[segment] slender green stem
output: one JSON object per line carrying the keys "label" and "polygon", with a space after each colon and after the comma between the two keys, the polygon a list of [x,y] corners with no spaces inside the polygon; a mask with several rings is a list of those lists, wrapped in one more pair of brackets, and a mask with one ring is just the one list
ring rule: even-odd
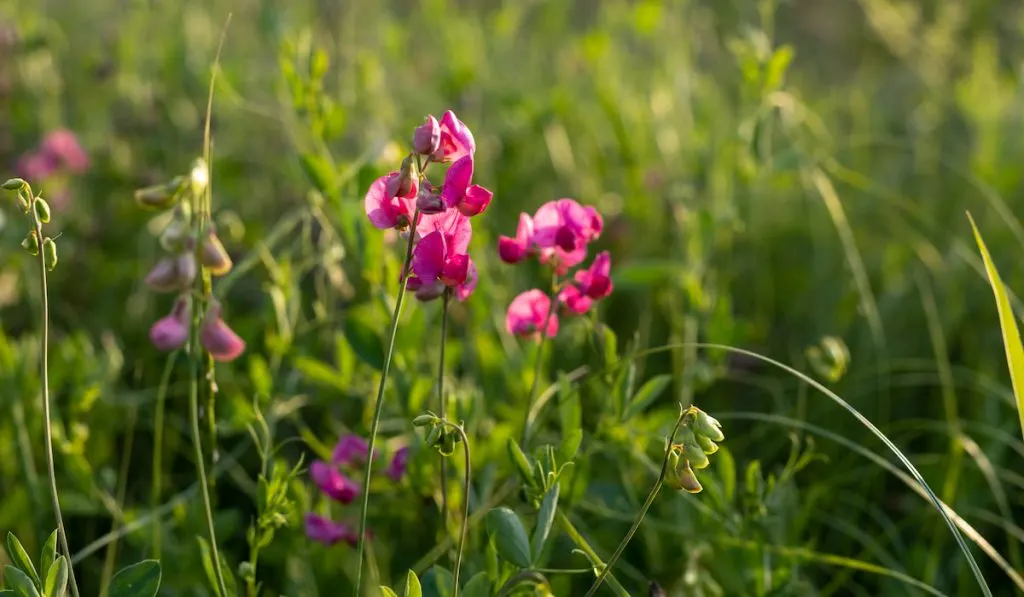
{"label": "slender green stem", "polygon": [[360,517],[355,595],[360,596],[365,545],[366,524],[369,500],[369,493],[375,442],[382,410],[384,393],[393,357],[397,333],[397,329],[406,292],[406,285],[416,233],[415,226],[419,219],[419,213],[417,209],[412,219],[407,246],[400,279],[400,283],[389,331],[389,340],[377,393],[374,414],[372,419],[368,445],[368,457],[366,458]]}
{"label": "slender green stem", "polygon": [[[55,470],[52,436],[52,419],[48,377],[49,313],[47,278],[47,266],[43,241],[42,225],[35,207],[35,202],[38,197],[33,197],[30,201],[30,211],[35,232],[39,242],[38,261],[40,271],[41,313],[41,355],[40,370],[42,389],[42,397],[44,416],[44,437],[50,490],[61,548],[70,560],[71,556],[60,507]],[[79,592],[73,569],[69,565],[69,583],[73,597],[79,597]]]}
{"label": "slender green stem", "polygon": [[[575,543],[578,548],[586,554],[595,566],[605,566],[600,557],[578,530],[565,513],[559,508],[556,513],[556,520],[572,541]],[[620,597],[631,597],[630,593],[623,587],[613,575],[609,575],[606,580],[615,593]]]}
{"label": "slender green stem", "polygon": [[[444,419],[448,416],[447,400],[444,387],[445,353],[447,334],[448,309],[450,301],[450,290],[446,289],[443,295],[443,301],[441,327],[441,336],[437,380],[437,388],[439,399],[440,416]],[[444,536],[447,536],[448,521],[449,517],[447,460],[442,458],[440,464],[442,515],[442,527],[444,531]]]}
{"label": "slender green stem", "polygon": [[[121,464],[118,477],[116,503],[124,504],[127,485],[127,477],[130,467],[138,413],[138,405],[134,404],[129,408],[128,423],[128,432],[122,450]],[[109,584],[114,572],[116,561],[118,541],[112,541],[108,546],[101,578],[100,595],[108,595]],[[113,529],[116,529],[123,525],[123,516],[114,518]]]}
{"label": "slender green stem", "polygon": [[[172,372],[179,351],[176,350],[168,356],[158,389],[154,422],[151,498],[151,510],[155,511],[159,505],[162,489],[163,457],[163,432],[166,398]],[[159,559],[161,554],[161,540],[162,522],[158,517],[154,523],[153,530],[152,547],[155,560]]]}
{"label": "slender green stem", "polygon": [[687,410],[681,408],[680,414],[668,438],[668,443],[659,476],[650,491],[645,502],[637,514],[631,527],[612,555],[591,587],[584,597],[592,597],[604,581],[639,527],[662,486],[665,475],[667,471],[674,438],[686,415]]}
{"label": "slender green stem", "polygon": [[522,447],[524,451],[529,449],[531,414],[532,406],[536,396],[539,386],[543,361],[543,353],[548,340],[547,330],[551,320],[557,309],[558,280],[557,273],[552,275],[551,289],[548,296],[549,300],[549,308],[543,325],[540,331],[541,339],[537,350],[534,368],[534,373],[526,407],[524,413],[522,440]]}
{"label": "slender green stem", "polygon": [[453,581],[454,585],[453,597],[458,597],[459,589],[459,580],[461,565],[469,522],[471,479],[471,453],[468,438],[462,426],[443,420],[442,422],[459,433],[463,447],[465,462],[465,474],[463,492],[463,516],[454,569]]}

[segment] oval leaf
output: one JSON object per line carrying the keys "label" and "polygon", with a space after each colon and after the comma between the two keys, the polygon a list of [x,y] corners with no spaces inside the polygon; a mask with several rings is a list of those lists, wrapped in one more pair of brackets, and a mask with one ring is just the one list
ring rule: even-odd
{"label": "oval leaf", "polygon": [[145,560],[121,569],[111,580],[109,597],[154,597],[158,592],[161,581],[161,564],[155,560]]}
{"label": "oval leaf", "polygon": [[628,419],[644,411],[653,401],[657,399],[668,386],[672,379],[671,375],[658,375],[647,381],[634,396],[626,408],[625,419]]}
{"label": "oval leaf", "polygon": [[55,529],[44,544],[41,550],[40,560],[40,571],[48,571],[56,558],[57,531]]}
{"label": "oval leaf", "polygon": [[410,569],[407,574],[407,578],[405,588],[403,593],[403,597],[422,597],[422,588],[419,580],[415,573]]}
{"label": "oval leaf", "polygon": [[384,356],[384,346],[382,338],[377,333],[374,327],[365,321],[365,315],[352,311],[346,319],[344,327],[344,336],[355,353],[363,362],[378,370],[383,370]]}
{"label": "oval leaf", "polygon": [[479,572],[469,580],[463,588],[460,594],[463,597],[491,597],[491,583],[486,572]]}
{"label": "oval leaf", "polygon": [[506,507],[490,509],[486,517],[486,524],[489,534],[494,541],[499,554],[513,564],[521,568],[529,568],[531,561],[530,544],[525,530],[517,515],[510,509]]}
{"label": "oval leaf", "polygon": [[40,597],[40,594],[30,578],[25,572],[13,566],[8,565],[4,567],[4,578],[6,585],[12,588],[15,594],[21,597]]}
{"label": "oval leaf", "polygon": [[423,597],[451,597],[453,593],[454,580],[451,572],[444,568],[439,566],[434,566],[425,573],[422,583],[422,593]]}
{"label": "oval leaf", "polygon": [[67,560],[64,556],[60,556],[49,566],[43,590],[46,597],[64,597],[69,574],[69,570]]}
{"label": "oval leaf", "polygon": [[15,535],[10,531],[7,536],[7,548],[8,554],[15,566],[27,575],[35,587],[41,586],[41,580],[26,551]]}
{"label": "oval leaf", "polygon": [[390,588],[386,586],[380,586],[380,591],[384,597],[398,597],[396,593]]}
{"label": "oval leaf", "polygon": [[533,563],[536,564],[536,559],[539,558],[547,539],[554,520],[557,509],[559,494],[559,484],[555,483],[545,494],[541,504],[532,540],[532,552],[534,560]]}

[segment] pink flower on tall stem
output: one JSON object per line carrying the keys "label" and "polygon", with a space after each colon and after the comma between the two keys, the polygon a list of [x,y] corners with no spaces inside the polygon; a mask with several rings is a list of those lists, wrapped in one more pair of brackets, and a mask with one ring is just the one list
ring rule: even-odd
{"label": "pink flower on tall stem", "polygon": [[337,522],[312,513],[306,513],[304,522],[305,531],[308,538],[329,546],[344,541],[354,548],[358,542],[358,532],[345,523]]}
{"label": "pink flower on tall stem", "polygon": [[539,208],[533,219],[534,229],[533,241],[541,250],[557,248],[570,254],[599,237],[603,227],[603,220],[594,207],[585,207],[572,199],[561,199],[546,203]]}
{"label": "pink flower on tall stem", "polygon": [[332,462],[336,465],[348,465],[365,462],[369,448],[367,440],[355,434],[348,434],[341,437],[336,444],[332,453]]}
{"label": "pink flower on tall stem", "polygon": [[312,479],[321,491],[333,499],[343,504],[349,504],[356,498],[360,491],[360,486],[334,468],[321,460],[316,460],[311,464],[310,471]]}
{"label": "pink flower on tall stem", "polygon": [[453,163],[446,174],[442,188],[441,196],[448,208],[454,208],[464,215],[470,217],[480,214],[487,208],[493,196],[492,192],[479,185],[471,184],[474,168],[473,155],[465,155]]}
{"label": "pink flower on tall stem", "polygon": [[215,302],[211,302],[202,322],[200,330],[200,339],[203,346],[217,362],[229,362],[234,360],[244,352],[246,344],[221,318],[221,306]]}
{"label": "pink flower on tall stem", "polygon": [[509,333],[519,336],[529,336],[538,335],[543,328],[548,337],[553,337],[557,334],[559,327],[558,315],[551,311],[552,307],[550,297],[538,289],[532,289],[524,292],[517,296],[509,305],[506,316],[506,328]]}
{"label": "pink flower on tall stem", "polygon": [[435,154],[435,161],[455,161],[467,155],[474,155],[476,147],[475,140],[469,128],[460,120],[456,116],[453,111],[447,110],[440,122],[440,132],[439,147]]}
{"label": "pink flower on tall stem", "polygon": [[436,215],[424,216],[417,228],[419,241],[414,248],[411,263],[412,275],[407,282],[408,288],[412,289],[420,300],[431,300],[442,295],[445,288],[462,289],[457,293],[467,297],[475,285],[475,268],[467,252],[472,230],[468,218],[456,210],[449,210]]}
{"label": "pink flower on tall stem", "polygon": [[191,300],[186,296],[177,298],[171,313],[155,322],[149,333],[150,340],[158,350],[168,352],[182,347],[186,343],[189,333],[189,322],[191,315]]}
{"label": "pink flower on tall stem", "polygon": [[418,189],[407,196],[398,196],[390,194],[397,185],[394,181],[400,176],[400,172],[393,172],[375,180],[371,185],[364,198],[364,208],[369,219],[376,228],[384,230],[392,228],[404,229],[410,225],[414,213]]}
{"label": "pink flower on tall stem", "polygon": [[533,230],[533,220],[527,213],[521,213],[515,239],[501,234],[498,244],[499,256],[504,262],[512,264],[520,262],[526,258],[530,250],[532,244]]}

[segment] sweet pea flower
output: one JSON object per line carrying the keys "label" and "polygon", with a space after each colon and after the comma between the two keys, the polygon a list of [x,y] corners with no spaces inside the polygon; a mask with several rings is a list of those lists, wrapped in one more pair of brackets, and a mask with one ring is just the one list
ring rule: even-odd
{"label": "sweet pea flower", "polygon": [[386,470],[387,476],[395,482],[399,481],[405,473],[407,466],[409,454],[409,446],[403,446],[395,452]]}
{"label": "sweet pea flower", "polygon": [[246,344],[233,330],[225,324],[221,318],[221,306],[213,301],[205,314],[200,331],[200,339],[203,346],[217,362],[229,362],[234,360],[244,352]]}
{"label": "sweet pea flower", "polygon": [[527,213],[521,213],[515,239],[501,234],[498,244],[499,256],[505,263],[515,264],[525,259],[532,245],[533,229],[533,220]]}
{"label": "sweet pea flower", "polygon": [[432,155],[437,151],[440,145],[441,135],[441,129],[439,123],[433,115],[428,115],[425,123],[415,129],[413,137],[413,148],[416,153],[422,155]]}
{"label": "sweet pea flower", "polygon": [[520,336],[531,336],[537,334],[546,327],[545,332],[548,337],[553,337],[557,334],[559,327],[557,314],[551,312],[551,300],[545,293],[538,289],[533,289],[522,293],[515,298],[509,306],[506,317],[506,328],[509,333]]}
{"label": "sweet pea flower", "polygon": [[411,267],[413,275],[407,280],[408,288],[413,289],[420,300],[430,300],[443,294],[444,287],[455,288],[465,285],[470,278],[471,259],[467,253],[472,231],[469,219],[456,210],[448,210],[439,214],[424,216],[417,227],[416,233],[419,239],[413,251]]}
{"label": "sweet pea flower", "polygon": [[533,241],[541,250],[558,248],[567,253],[572,253],[599,237],[603,227],[603,220],[594,207],[584,207],[574,200],[564,198],[546,203],[539,208],[533,219],[534,230]]}
{"label": "sweet pea flower", "polygon": [[41,144],[41,152],[51,157],[64,168],[73,173],[80,174],[86,171],[89,165],[89,159],[74,133],[66,129],[58,129],[47,133]]}
{"label": "sweet pea flower", "polygon": [[16,171],[21,178],[33,181],[39,181],[47,179],[58,169],[59,165],[55,157],[43,152],[31,152],[22,156],[18,161],[16,165]]}
{"label": "sweet pea flower", "polygon": [[180,348],[184,345],[188,338],[189,332],[189,320],[191,316],[191,302],[186,295],[177,300],[170,314],[160,319],[151,327],[149,335],[151,341],[158,350],[166,352]]}
{"label": "sweet pea flower", "polygon": [[343,504],[349,504],[356,498],[360,490],[359,486],[353,481],[342,474],[337,470],[323,461],[317,460],[311,464],[310,471],[312,479],[321,491],[333,499]]}
{"label": "sweet pea flower", "polygon": [[465,155],[453,163],[446,174],[442,188],[441,196],[448,208],[454,208],[467,217],[471,217],[482,213],[488,206],[493,196],[492,192],[481,186],[471,183],[474,168],[473,155]]}
{"label": "sweet pea flower", "polygon": [[398,196],[392,193],[398,192],[400,186],[399,182],[400,172],[392,172],[375,180],[371,185],[364,198],[364,208],[369,219],[376,228],[384,230],[394,228],[403,229],[410,225],[414,212],[418,188],[411,189],[409,194]]}
{"label": "sweet pea flower", "polygon": [[347,465],[359,462],[360,463],[365,461],[369,448],[367,440],[355,434],[349,434],[341,437],[334,447],[332,454],[332,463],[336,465]]}
{"label": "sweet pea flower", "polygon": [[580,292],[590,298],[597,300],[607,296],[613,291],[613,284],[610,277],[610,271],[611,263],[609,251],[605,251],[598,254],[588,269],[577,271],[574,277],[577,286]]}
{"label": "sweet pea flower", "polygon": [[575,285],[569,285],[561,290],[558,295],[558,300],[568,313],[580,315],[585,314],[593,306],[593,299],[583,293]]}
{"label": "sweet pea flower", "polygon": [[470,258],[466,278],[464,282],[455,287],[454,294],[459,301],[466,301],[474,291],[478,282],[478,272],[474,262]]}
{"label": "sweet pea flower", "polygon": [[304,524],[307,537],[314,541],[330,546],[340,541],[344,541],[354,548],[358,543],[358,531],[353,529],[347,524],[333,521],[327,518],[308,512],[305,516]]}
{"label": "sweet pea flower", "polygon": [[475,153],[476,146],[474,138],[468,127],[456,117],[453,111],[447,110],[440,122],[440,138],[439,146],[434,155],[435,161],[449,161],[453,162],[467,155],[471,155]]}

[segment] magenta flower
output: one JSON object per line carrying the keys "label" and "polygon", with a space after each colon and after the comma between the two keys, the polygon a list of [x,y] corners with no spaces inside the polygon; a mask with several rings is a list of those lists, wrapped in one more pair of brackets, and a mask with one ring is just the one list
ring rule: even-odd
{"label": "magenta flower", "polygon": [[468,218],[456,210],[448,210],[440,214],[424,216],[417,228],[417,234],[420,238],[413,251],[411,267],[413,274],[407,281],[408,287],[414,291],[420,300],[427,301],[442,295],[445,287],[456,289],[463,287],[463,295],[467,297],[476,281],[470,279],[471,259],[467,253],[472,231]]}
{"label": "magenta flower", "polygon": [[407,467],[409,452],[409,447],[405,446],[400,448],[394,453],[386,471],[387,476],[395,482],[399,481],[405,473]]}
{"label": "magenta flower", "polygon": [[545,322],[547,323],[545,332],[548,337],[553,337],[557,334],[559,327],[557,314],[551,312],[551,300],[545,293],[538,289],[533,289],[522,293],[515,298],[509,306],[506,316],[506,328],[510,334],[521,336],[531,336],[538,333],[545,328]]}
{"label": "magenta flower", "polygon": [[333,499],[344,504],[350,504],[358,495],[361,489],[356,483],[342,474],[337,470],[323,461],[317,460],[311,464],[310,471],[312,479],[321,491]]}
{"label": "magenta flower", "polygon": [[159,292],[168,292],[184,290],[191,286],[197,272],[197,267],[194,253],[187,249],[177,254],[160,259],[146,276],[145,281],[150,288]]}
{"label": "magenta flower", "polygon": [[492,192],[479,185],[471,184],[474,167],[473,155],[466,155],[453,163],[446,174],[442,188],[441,196],[448,208],[455,208],[465,216],[470,217],[480,214],[487,208],[493,196]]}
{"label": "magenta flower", "polygon": [[410,195],[399,197],[388,193],[389,181],[392,187],[398,186],[393,182],[400,177],[400,172],[393,172],[375,180],[371,185],[364,198],[364,208],[369,219],[376,228],[384,230],[394,228],[403,229],[410,225],[414,213],[416,196],[418,189]]}
{"label": "magenta flower", "polygon": [[559,302],[565,307],[569,314],[574,314],[581,315],[586,313],[591,307],[593,303],[593,299],[582,293],[575,285],[568,285],[559,292],[558,297]]}
{"label": "magenta flower", "polygon": [[588,297],[597,300],[607,296],[613,291],[613,284],[610,277],[611,260],[609,252],[603,251],[596,256],[589,269],[577,271],[575,275],[575,280],[580,292]]}
{"label": "magenta flower", "polygon": [[455,287],[454,292],[457,299],[461,301],[466,301],[474,291],[477,285],[479,276],[474,262],[470,259],[466,278],[464,282]]}
{"label": "magenta flower", "polygon": [[306,513],[304,523],[307,538],[330,546],[340,541],[344,541],[354,548],[358,543],[358,531],[353,529],[347,524],[333,521],[327,518],[311,513]]}
{"label": "magenta flower", "polygon": [[89,166],[89,159],[74,133],[65,129],[58,129],[48,133],[44,138],[40,148],[42,153],[51,157],[64,168],[73,173],[80,174],[86,171]]}
{"label": "magenta flower", "polygon": [[448,110],[443,116],[440,122],[440,140],[439,147],[436,153],[441,155],[439,160],[435,154],[435,161],[455,161],[467,155],[471,155],[475,153],[476,146],[474,138],[468,127],[456,117],[453,111]]}
{"label": "magenta flower", "polygon": [[572,199],[560,199],[546,203],[539,208],[533,219],[534,228],[533,241],[541,250],[558,248],[567,253],[572,253],[599,237],[603,227],[603,219],[593,207],[585,207]]}
{"label": "magenta flower", "polygon": [[49,154],[42,152],[31,152],[22,156],[18,161],[16,165],[16,171],[20,177],[32,181],[41,181],[47,179],[58,169],[59,165],[55,158]]}
{"label": "magenta flower", "polygon": [[205,314],[200,330],[200,339],[203,346],[217,362],[231,362],[241,355],[246,346],[245,342],[221,320],[221,306],[213,301]]}
{"label": "magenta flower", "polygon": [[533,219],[527,214],[521,213],[515,239],[503,235],[499,237],[498,249],[500,258],[507,263],[514,264],[519,262],[526,258],[531,247],[533,234]]}
{"label": "magenta flower", "polygon": [[183,296],[176,301],[171,313],[154,323],[150,330],[149,336],[152,343],[158,350],[166,352],[180,348],[186,343],[189,333],[189,321],[191,314],[191,302],[187,296]]}
{"label": "magenta flower", "polygon": [[434,116],[428,115],[425,123],[415,129],[413,137],[413,148],[416,153],[423,155],[432,155],[437,151],[440,145],[441,135],[441,129],[439,124]]}
{"label": "magenta flower", "polygon": [[346,465],[365,462],[369,447],[367,441],[363,438],[354,434],[349,434],[341,437],[334,447],[332,455],[332,462],[336,465]]}
{"label": "magenta flower", "polygon": [[432,186],[429,181],[425,180],[420,185],[416,201],[416,207],[423,215],[431,215],[443,212],[447,207],[441,196],[435,193]]}

